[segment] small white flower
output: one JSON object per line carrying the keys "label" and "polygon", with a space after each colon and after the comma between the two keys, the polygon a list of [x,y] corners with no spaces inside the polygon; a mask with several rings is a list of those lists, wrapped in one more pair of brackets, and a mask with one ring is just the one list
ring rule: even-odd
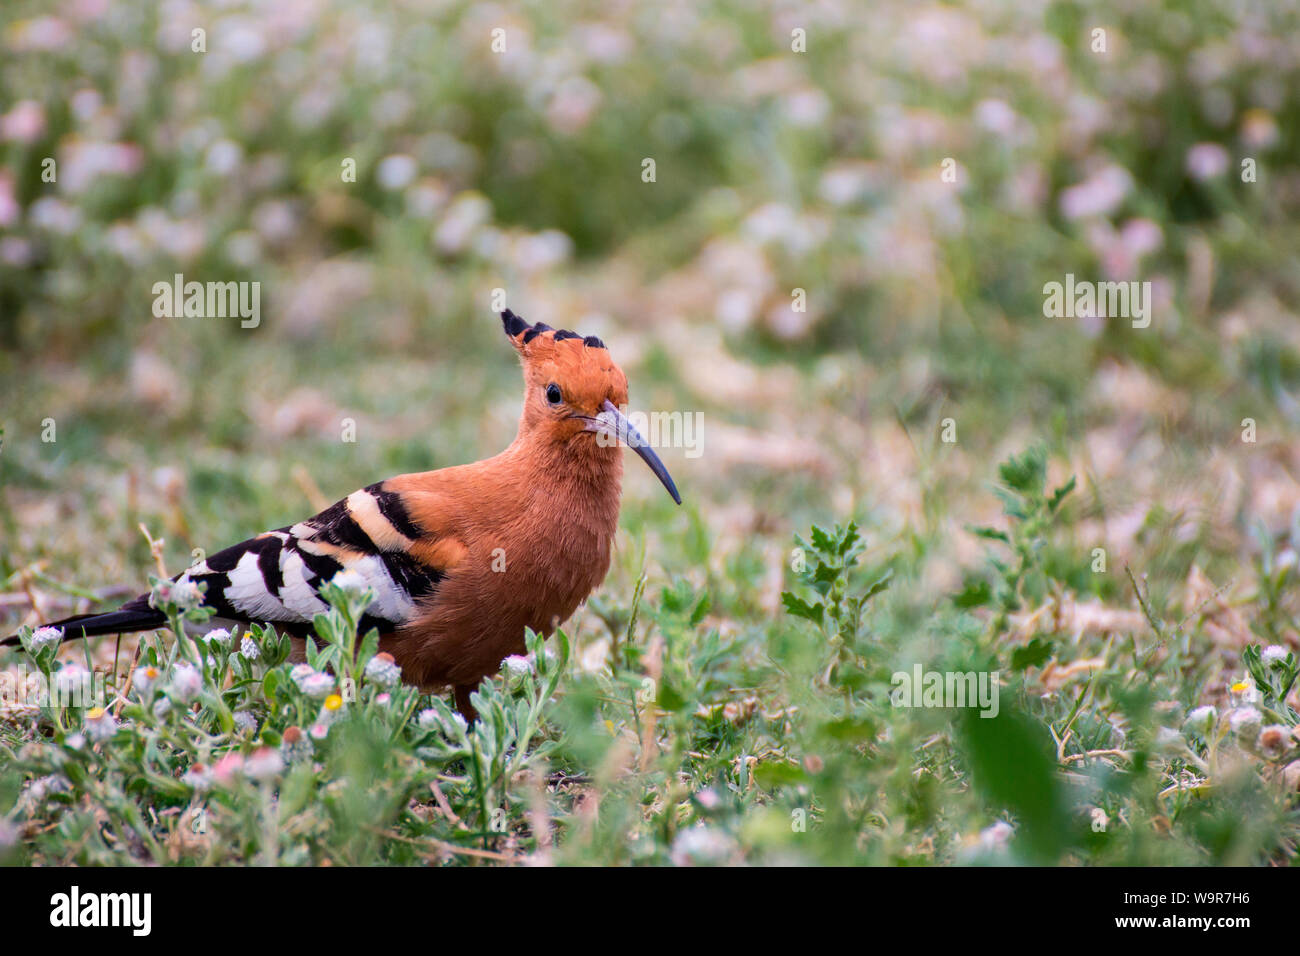
{"label": "small white flower", "polygon": [[1286,725],[1274,724],[1263,727],[1260,731],[1257,741],[1257,745],[1260,752],[1269,757],[1279,756],[1287,749],[1289,729]]}
{"label": "small white flower", "polygon": [[211,785],[212,777],[210,770],[203,763],[194,763],[182,777],[182,781],[200,792],[208,790]]}
{"label": "small white flower", "polygon": [[377,695],[375,699],[375,704],[382,706],[388,706],[391,702],[391,694],[384,692]]}
{"label": "small white flower", "polygon": [[381,160],[376,169],[376,179],[384,190],[395,190],[404,188],[413,181],[418,172],[417,162],[410,156],[403,154],[392,154]]}
{"label": "small white flower", "polygon": [[304,678],[299,685],[304,694],[314,699],[325,699],[333,692],[335,682],[332,675],[325,673],[313,672],[312,674]]}
{"label": "small white flower", "polygon": [[1205,738],[1217,720],[1217,712],[1215,707],[1211,705],[1204,705],[1191,710],[1185,722],[1184,731]]}
{"label": "small white flower", "polygon": [[260,651],[251,636],[245,635],[241,641],[240,652],[243,657],[249,660],[257,660],[260,656]]}
{"label": "small white flower", "polygon": [[309,733],[312,738],[316,740],[324,740],[328,735],[329,728],[327,724],[323,723],[316,723],[311,728]]}
{"label": "small white flower", "polygon": [[1231,730],[1240,737],[1254,738],[1262,722],[1262,716],[1259,710],[1250,706],[1237,707],[1228,714]]}
{"label": "small white flower", "polygon": [[331,582],[335,586],[351,597],[359,598],[369,590],[369,586],[364,576],[355,570],[349,569],[344,569],[335,574]]}
{"label": "small white flower", "polygon": [[1158,728],[1154,743],[1157,750],[1166,753],[1177,753],[1183,751],[1186,746],[1183,736],[1177,731],[1172,728],[1162,726]]}
{"label": "small white flower", "polygon": [[670,858],[676,866],[720,864],[728,860],[734,852],[735,843],[727,834],[712,828],[700,825],[681,831],[673,842],[670,851]]}
{"label": "small white flower", "polygon": [[70,749],[79,750],[86,744],[86,739],[84,735],[78,732],[74,732],[65,739],[65,743]]}
{"label": "small white flower", "polygon": [[116,731],[118,726],[116,719],[104,708],[98,707],[88,710],[85,714],[82,727],[87,737],[96,742],[101,742],[110,739]]}
{"label": "small white flower", "polygon": [[33,632],[30,639],[33,652],[38,652],[50,646],[56,646],[60,643],[63,633],[60,628],[47,626],[39,628]]}
{"label": "small white flower", "polygon": [[67,792],[71,789],[71,785],[67,778],[61,774],[53,774],[37,778],[26,785],[26,793],[29,800],[35,804],[40,804],[51,794]]}
{"label": "small white flower", "polygon": [[318,724],[330,724],[343,715],[344,702],[342,697],[338,694],[331,694],[325,698],[317,719]]}
{"label": "small white flower", "polygon": [[231,638],[231,634],[229,630],[225,628],[216,628],[204,634],[204,638],[210,648],[217,649],[226,649],[230,644]]}
{"label": "small white flower", "polygon": [[152,690],[156,685],[159,675],[158,670],[151,665],[143,665],[135,670],[132,675],[132,685],[142,698],[149,696]]}
{"label": "small white flower", "polygon": [[272,780],[284,769],[284,763],[279,751],[270,747],[260,747],[245,760],[244,767],[245,774],[254,779],[264,782]]}
{"label": "small white flower", "polygon": [[203,593],[199,586],[187,576],[183,576],[172,585],[170,592],[171,599],[181,611],[187,611],[199,607],[203,600]]}
{"label": "small white flower", "polygon": [[155,718],[162,719],[172,710],[172,704],[170,699],[166,697],[160,697],[154,703],[152,709]]}
{"label": "small white flower", "polygon": [[282,738],[281,751],[284,759],[291,762],[309,757],[313,749],[310,741],[300,728],[296,726],[291,726],[285,730]]}
{"label": "small white flower", "polygon": [[151,607],[158,608],[172,601],[171,594],[173,583],[169,580],[160,580],[156,582],[151,590],[149,601]]}
{"label": "small white flower", "polygon": [[1005,821],[999,821],[981,831],[978,838],[979,846],[983,849],[991,851],[1002,849],[1006,846],[1014,832],[1014,828]]}
{"label": "small white flower", "polygon": [[1252,703],[1259,699],[1259,692],[1254,683],[1253,678],[1248,676],[1232,684],[1229,689],[1230,693],[1234,701],[1239,701],[1244,704]]}
{"label": "small white flower", "polygon": [[173,672],[169,687],[171,693],[179,702],[187,703],[199,694],[203,685],[202,676],[194,666],[182,663],[177,665]]}
{"label": "small white flower", "polygon": [[427,730],[439,730],[448,735],[456,735],[457,730],[462,731],[467,729],[468,725],[463,716],[458,712],[452,711],[449,718],[445,719],[439,715],[437,710],[430,708],[421,712],[418,719],[421,728]]}
{"label": "small white flower", "polygon": [[376,655],[367,664],[364,672],[366,677],[374,683],[381,687],[390,688],[394,686],[400,681],[401,671],[392,655],[385,652]]}
{"label": "small white flower", "polygon": [[1262,662],[1267,666],[1278,666],[1283,665],[1289,653],[1287,649],[1279,645],[1269,645],[1263,651],[1261,655]]}
{"label": "small white flower", "polygon": [[334,687],[334,679],[331,675],[317,671],[308,664],[300,663],[292,668],[290,672],[291,679],[302,693],[316,699],[321,699],[329,695]]}
{"label": "small white flower", "polygon": [[66,697],[85,692],[90,686],[91,674],[81,665],[74,662],[65,664],[55,675],[55,683],[57,691]]}
{"label": "small white flower", "polygon": [[701,790],[696,794],[696,798],[701,807],[707,810],[717,809],[721,803],[721,799],[716,791],[712,787]]}
{"label": "small white flower", "polygon": [[258,727],[258,722],[256,718],[250,711],[244,710],[233,712],[232,718],[234,723],[239,730],[250,735],[256,732]]}
{"label": "small white flower", "polygon": [[503,663],[512,676],[521,676],[533,672],[533,662],[528,656],[520,655],[512,655],[505,658]]}
{"label": "small white flower", "polygon": [[298,663],[290,671],[290,678],[300,690],[304,690],[304,682],[318,672],[311,665],[304,663]]}

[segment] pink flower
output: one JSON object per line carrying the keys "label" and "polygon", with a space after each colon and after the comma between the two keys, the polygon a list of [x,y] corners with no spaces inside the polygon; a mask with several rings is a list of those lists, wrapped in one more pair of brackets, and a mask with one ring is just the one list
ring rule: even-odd
{"label": "pink flower", "polygon": [[21,213],[21,209],[14,193],[14,182],[11,174],[4,170],[0,170],[0,227],[8,227],[17,222]]}
{"label": "pink flower", "polygon": [[15,104],[11,110],[0,118],[0,138],[23,143],[32,143],[42,136],[46,127],[45,114],[41,104],[33,100],[24,100]]}
{"label": "pink flower", "polygon": [[1189,175],[1196,180],[1204,181],[1223,175],[1227,170],[1229,163],[1229,157],[1226,149],[1218,143],[1206,142],[1194,145],[1188,152],[1186,158],[1186,168]]}
{"label": "pink flower", "polygon": [[260,747],[251,755],[245,763],[244,768],[247,775],[261,782],[268,782],[280,774],[284,767],[284,762],[278,750],[268,747]]}
{"label": "pink flower", "polygon": [[1061,213],[1068,219],[1075,219],[1106,216],[1115,211],[1132,189],[1133,181],[1131,174],[1121,166],[1111,164],[1101,169],[1082,182],[1063,191],[1060,198]]}
{"label": "pink flower", "polygon": [[1243,118],[1241,133],[1243,143],[1250,148],[1267,148],[1275,144],[1278,138],[1278,127],[1276,121],[1267,111],[1260,109],[1252,109],[1247,111]]}
{"label": "pink flower", "polygon": [[211,773],[212,779],[223,785],[229,785],[243,769],[243,757],[237,753],[232,752],[221,757],[213,767]]}
{"label": "pink flower", "polygon": [[143,151],[133,144],[84,140],[73,140],[65,149],[60,168],[60,181],[68,192],[74,194],[84,191],[97,177],[105,175],[130,176],[137,172],[143,164]]}

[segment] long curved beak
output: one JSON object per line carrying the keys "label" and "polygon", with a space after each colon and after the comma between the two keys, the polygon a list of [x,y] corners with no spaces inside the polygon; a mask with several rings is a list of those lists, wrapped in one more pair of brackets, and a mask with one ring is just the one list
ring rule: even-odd
{"label": "long curved beak", "polygon": [[657,454],[614,404],[607,400],[602,404],[602,410],[595,418],[587,418],[586,429],[619,441],[631,448],[639,455],[665,487],[677,505],[681,505],[681,498],[671,476]]}

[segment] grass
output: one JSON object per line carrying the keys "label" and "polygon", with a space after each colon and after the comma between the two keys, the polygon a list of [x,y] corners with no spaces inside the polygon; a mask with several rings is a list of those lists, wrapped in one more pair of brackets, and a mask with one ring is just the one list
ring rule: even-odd
{"label": "grass", "polygon": [[[382,5],[350,1],[246,48],[250,9],[193,4],[209,52],[191,54],[189,28],[127,3],[61,37],[37,3],[8,4],[0,17],[5,133],[0,148],[0,628],[111,606],[205,551],[287,524],[379,478],[494,455],[514,436],[519,376],[490,307],[495,288],[526,318],[601,336],[630,377],[634,407],[702,412],[703,455],[660,449],[686,500],[680,509],[631,461],[611,575],[559,635],[479,688],[482,722],[464,729],[443,700],[385,684],[345,593],[321,626],[338,712],[259,628],[256,657],[159,635],[0,658],[9,677],[79,664],[100,674],[117,727],[97,741],[85,707],[48,708],[0,697],[0,855],[9,863],[827,863],[913,865],[981,863],[1291,865],[1297,854],[1297,551],[1300,547],[1297,75],[1294,13],[1206,1],[1194,7],[1056,4],[997,12],[958,5],[824,5],[799,24],[777,9],[715,2],[657,15],[567,2],[495,19],[464,3],[430,20]],[[1044,317],[1043,286],[1066,277],[1153,282],[1153,325]],[[262,283],[262,323],[153,317],[150,289],[173,276]],[[896,673],[998,674],[998,709],[896,706]],[[1130,183],[1091,215],[1071,212],[1070,196],[1115,165]],[[149,692],[126,680],[143,665],[160,673]],[[1093,24],[1110,31],[1105,55],[1088,47]],[[489,32],[503,24],[509,53],[491,54]],[[808,53],[789,50],[794,27],[808,31]],[[58,159],[58,182],[41,181],[45,156]],[[947,156],[959,160],[957,183],[939,178]]]}

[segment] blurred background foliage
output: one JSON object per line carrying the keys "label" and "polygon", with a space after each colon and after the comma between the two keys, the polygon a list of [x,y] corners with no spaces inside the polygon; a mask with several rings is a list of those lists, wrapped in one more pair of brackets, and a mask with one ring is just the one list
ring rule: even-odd
{"label": "blurred background foliage", "polygon": [[[167,564],[295,519],[369,481],[492,455],[514,436],[519,377],[489,307],[494,288],[525,318],[602,336],[630,376],[634,407],[703,412],[703,455],[663,450],[687,502],[676,510],[641,469],[629,468],[618,557],[603,590],[570,626],[575,656],[557,702],[575,772],[610,765],[610,740],[642,741],[637,715],[609,703],[608,680],[640,681],[655,638],[676,675],[662,761],[610,779],[599,827],[574,844],[575,860],[667,859],[680,822],[698,819],[735,842],[735,858],[953,862],[972,846],[1001,848],[994,826],[1016,786],[970,791],[965,774],[990,747],[944,713],[880,711],[880,676],[914,661],[1007,666],[1020,649],[1007,734],[1050,747],[1086,685],[1076,722],[1100,748],[1124,750],[1199,703],[1228,710],[1251,642],[1299,648],[1293,572],[1300,535],[1300,12],[1294,3],[1186,2],[746,3],[192,2],[9,1],[0,12],[0,565],[9,625],[66,612],[81,591],[140,586],[153,561],[138,524],[165,538]],[[1022,852],[1029,858],[1252,863],[1294,855],[1294,782],[1266,769],[1187,811],[1197,822],[1171,836],[1158,792],[1184,768],[1136,773],[1109,793],[1127,828],[1103,846],[1057,822],[1068,798],[1044,784]],[[866,606],[877,657],[857,663],[876,680],[826,690],[824,637],[784,614],[794,533],[854,518],[863,533],[867,573],[896,572],[890,589]],[[1045,488],[1078,479],[1060,514],[1015,540],[1033,553],[1016,578],[979,527],[1009,528],[996,494],[998,463],[1031,446],[1042,449]],[[1153,322],[1043,316],[1043,285],[1078,278],[1152,282]],[[262,320],[155,318],[151,286],[178,273],[196,281],[259,281]],[[820,839],[790,833],[789,809],[830,808]],[[1230,827],[1268,802],[1279,822],[1240,833]],[[651,604],[626,632],[640,574]],[[1135,697],[1127,682],[1148,671],[1159,683]]]}

